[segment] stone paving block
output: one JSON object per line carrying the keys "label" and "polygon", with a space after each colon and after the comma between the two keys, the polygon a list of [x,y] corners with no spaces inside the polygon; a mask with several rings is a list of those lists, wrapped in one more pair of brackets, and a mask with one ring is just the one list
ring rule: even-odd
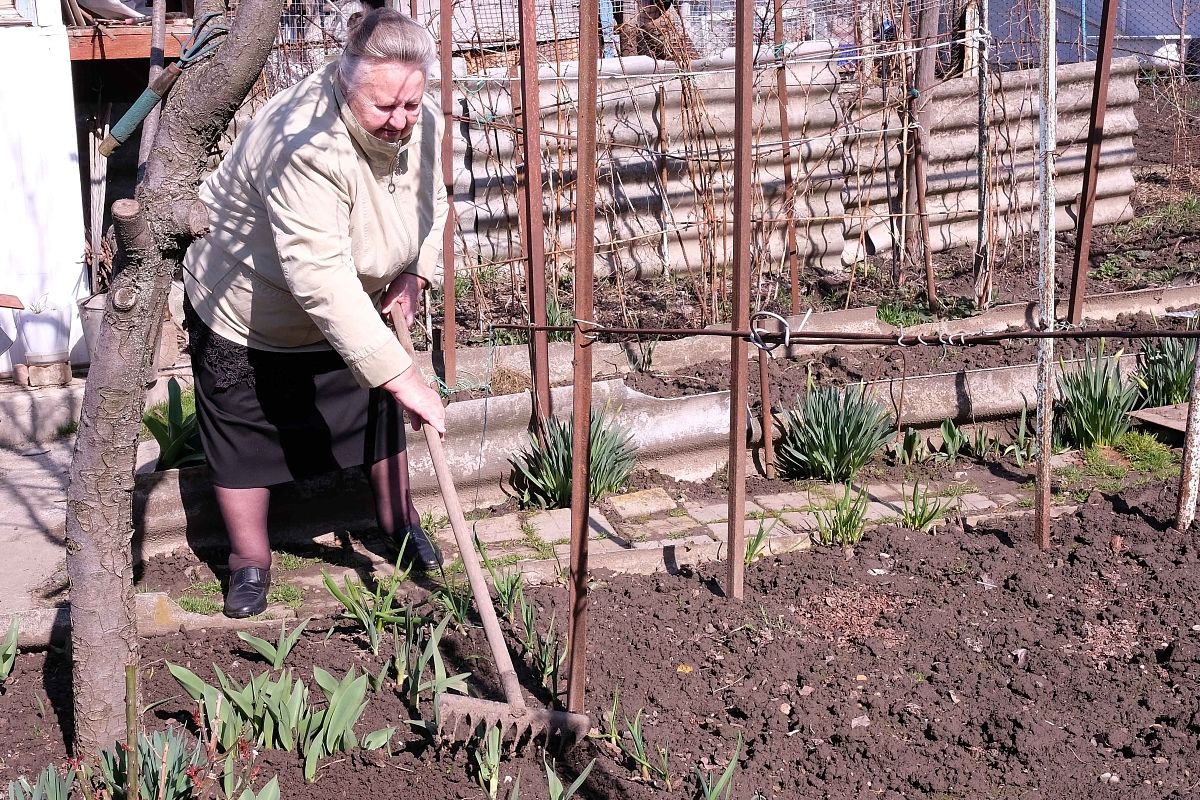
{"label": "stone paving block", "polygon": [[620,519],[629,519],[648,516],[669,511],[676,508],[676,503],[665,490],[659,487],[649,489],[611,497],[609,501]]}
{"label": "stone paving block", "polygon": [[1015,504],[1019,502],[1020,498],[1015,495],[1007,493],[998,493],[1000,494],[993,495],[991,499],[995,502],[997,506],[1006,506]]}
{"label": "stone paving block", "polygon": [[877,502],[870,502],[867,507],[866,518],[869,521],[877,521],[900,516],[902,513],[902,506],[898,504],[893,505]]}
{"label": "stone paving block", "polygon": [[635,523],[624,523],[620,525],[618,531],[614,536],[619,541],[626,541],[632,544],[643,541],[674,540],[686,537],[699,527],[697,521],[687,516],[656,519]]}
{"label": "stone paving block", "polygon": [[[774,518],[766,519],[746,519],[745,524],[745,536],[749,538],[757,534],[760,523],[766,528],[768,536],[786,536],[792,533],[780,520]],[[714,522],[706,526],[717,541],[726,541],[728,537],[728,527],[727,522]]]}
{"label": "stone paving block", "polygon": [[905,494],[904,487],[899,484],[872,484],[867,487],[871,499],[881,503],[897,505],[900,503]]}
{"label": "stone paving block", "polygon": [[[701,523],[709,524],[728,520],[728,505],[723,503],[703,506],[695,506],[686,503],[684,507],[690,517]],[[747,500],[746,505],[746,513],[762,513],[765,509],[754,502]]]}
{"label": "stone paving block", "polygon": [[655,541],[635,542],[632,549],[637,550],[645,550],[660,549],[664,547],[687,548],[698,545],[711,545],[714,541],[711,537],[703,535],[696,535],[674,540],[664,541],[659,540]]}
{"label": "stone paving block", "polygon": [[970,493],[963,495],[960,499],[962,513],[967,514],[976,513],[995,508],[997,504],[987,497],[978,493]]}
{"label": "stone paving block", "polygon": [[825,500],[824,496],[801,491],[787,492],[777,494],[756,496],[753,501],[764,509],[772,511],[784,511],[790,509],[800,509],[807,508],[813,504],[821,504]]}
{"label": "stone paving block", "polygon": [[[535,535],[545,543],[554,544],[571,538],[570,524],[571,512],[569,508],[537,512],[527,519]],[[589,538],[594,540],[614,535],[614,528],[599,511],[592,509],[589,518]]]}
{"label": "stone paving block", "polygon": [[[590,540],[588,546],[589,556],[607,554],[630,549],[619,542],[611,539],[602,539],[598,540]],[[570,560],[570,544],[560,544],[554,546],[555,557],[564,564],[568,564]]]}
{"label": "stone paving block", "polygon": [[796,532],[803,531],[813,531],[817,530],[819,517],[816,513],[810,512],[784,512],[781,516],[781,520],[784,525],[791,530]]}
{"label": "stone paving block", "polygon": [[524,536],[518,516],[514,514],[486,518],[467,523],[472,527],[475,538],[486,545],[522,540]]}

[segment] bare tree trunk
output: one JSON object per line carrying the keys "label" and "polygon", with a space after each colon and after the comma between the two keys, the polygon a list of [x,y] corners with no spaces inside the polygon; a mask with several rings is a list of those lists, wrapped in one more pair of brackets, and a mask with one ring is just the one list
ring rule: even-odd
{"label": "bare tree trunk", "polygon": [[89,371],[69,483],[66,530],[74,671],[75,756],[88,758],[122,738],[125,725],[124,668],[137,663],[139,652],[132,582],[132,499],[137,442],[148,374],[159,339],[163,311],[171,279],[189,243],[207,228],[207,215],[196,194],[212,149],[261,72],[276,33],[283,0],[242,0],[228,37],[215,55],[185,70],[162,109],[152,155],[137,188],[137,201],[118,201],[113,208],[120,249],[119,272],[114,276],[95,358]]}

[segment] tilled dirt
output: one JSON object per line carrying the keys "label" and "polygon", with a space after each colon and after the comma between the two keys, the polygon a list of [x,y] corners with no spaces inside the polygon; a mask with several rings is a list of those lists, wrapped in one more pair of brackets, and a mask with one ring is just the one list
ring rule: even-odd
{"label": "tilled dirt", "polygon": [[[598,760],[581,796],[591,798],[692,797],[696,769],[719,771],[743,740],[733,797],[783,798],[1195,797],[1200,785],[1200,553],[1194,529],[1184,535],[1168,529],[1174,502],[1170,489],[1155,487],[1086,503],[1076,515],[1055,521],[1055,548],[1043,554],[1033,545],[1028,517],[966,532],[953,527],[933,536],[891,527],[872,531],[852,554],[829,548],[757,562],[746,571],[746,600],[733,604],[719,595],[722,567],[645,577],[598,575],[591,596],[588,709],[599,728],[617,689],[624,717],[642,710],[648,745],[668,750],[673,788],[643,782],[624,757],[596,739],[563,756],[559,771],[570,777],[593,757]],[[260,780],[278,772],[285,797],[327,798],[400,796],[483,798],[468,776],[465,748],[436,749],[402,726],[411,712],[387,689],[372,698],[359,731],[399,724],[401,750],[328,759],[315,786],[304,783],[294,755],[265,753]],[[61,653],[23,655],[0,703],[0,775],[7,779],[63,759],[62,731],[69,728],[69,666]],[[264,667],[232,633],[211,631],[149,640],[143,654],[144,700],[172,698],[149,714],[152,727],[187,714],[163,661],[189,664],[208,679],[213,661],[241,680]],[[316,664],[335,673],[376,665],[347,627],[326,634],[327,622],[306,635],[289,660],[303,676]],[[448,656],[455,668],[473,670],[475,690],[495,697],[495,684],[477,630],[448,640]],[[547,798],[540,752],[530,747],[504,761],[504,776],[521,776],[521,797]],[[540,624],[566,604],[563,589],[536,589]]]}
{"label": "tilled dirt", "polygon": [[[805,393],[810,377],[818,384],[833,385],[1009,366],[1034,363],[1037,357],[1036,340],[1007,340],[994,345],[931,347],[887,347],[839,346],[809,360],[774,359],[767,363],[773,407],[790,407]],[[730,367],[728,361],[701,362],[675,374],[631,373],[624,377],[626,385],[642,393],[661,398],[699,394],[730,389]],[[1155,317],[1142,313],[1122,315],[1112,322],[1103,324],[1103,330],[1185,330],[1193,322],[1181,317]],[[1096,352],[1099,346],[1098,340],[1062,339],[1055,342],[1055,358],[1074,359]],[[1104,353],[1111,355],[1121,351],[1127,354],[1138,352],[1146,340],[1128,339],[1109,339],[1104,342]],[[762,392],[756,359],[752,359],[749,372],[750,403],[757,406]]]}

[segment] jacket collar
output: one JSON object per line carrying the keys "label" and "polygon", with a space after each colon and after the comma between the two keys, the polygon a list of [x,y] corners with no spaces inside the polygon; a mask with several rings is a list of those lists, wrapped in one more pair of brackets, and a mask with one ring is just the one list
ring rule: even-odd
{"label": "jacket collar", "polygon": [[412,145],[415,133],[419,131],[420,120],[408,136],[396,143],[388,143],[372,135],[361,125],[352,112],[336,77],[336,62],[329,67],[328,81],[332,87],[333,95],[337,103],[340,117],[357,147],[377,174],[386,174],[396,170],[400,155]]}

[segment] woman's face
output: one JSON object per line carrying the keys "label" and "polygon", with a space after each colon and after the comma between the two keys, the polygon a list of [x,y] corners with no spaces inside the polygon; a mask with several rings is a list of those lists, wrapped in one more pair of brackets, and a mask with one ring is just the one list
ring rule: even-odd
{"label": "woman's face", "polygon": [[411,65],[394,62],[366,62],[358,64],[354,91],[349,94],[347,101],[353,115],[366,131],[377,138],[389,143],[395,143],[408,136],[419,117],[426,80],[425,71]]}

